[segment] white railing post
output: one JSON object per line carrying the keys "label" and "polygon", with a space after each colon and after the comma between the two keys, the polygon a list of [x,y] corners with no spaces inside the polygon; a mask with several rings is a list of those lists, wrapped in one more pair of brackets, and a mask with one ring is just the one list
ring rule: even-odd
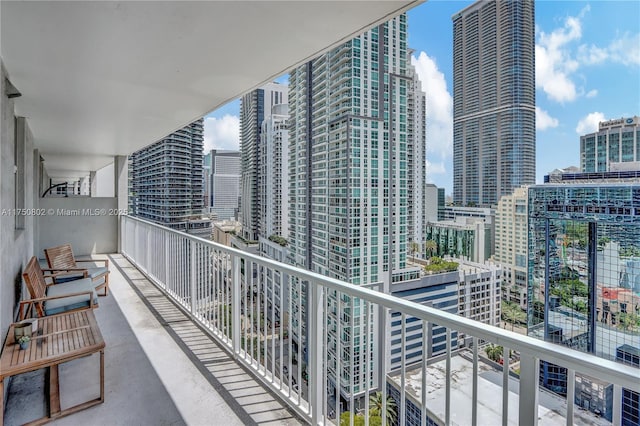
{"label": "white railing post", "polygon": [[235,358],[239,357],[241,346],[241,296],[241,270],[240,266],[241,260],[239,256],[236,255],[232,257],[232,266],[233,270],[231,282],[232,286],[232,294],[231,292],[232,300],[232,331],[231,329],[233,350]]}
{"label": "white railing post", "polygon": [[519,406],[519,425],[536,426],[538,423],[538,392],[539,370],[539,360],[535,357],[528,354],[521,353],[520,366]]}
{"label": "white railing post", "polygon": [[567,404],[566,425],[570,426],[574,424],[574,412],[575,390],[575,371],[572,369],[567,369],[567,396],[566,398]]}
{"label": "white railing post", "polygon": [[171,265],[170,259],[172,259],[170,256],[170,241],[171,235],[163,231],[164,252],[165,254],[164,260],[165,262],[165,278],[163,284],[164,289],[167,289],[169,285],[171,273],[170,265]]}
{"label": "white railing post", "polygon": [[308,306],[309,306],[309,329],[307,332],[307,350],[309,362],[309,402],[313,425],[318,425],[322,421],[325,410],[323,404],[324,384],[322,380],[323,376],[322,354],[324,353],[324,333],[323,326],[324,311],[323,298],[323,288],[318,284],[309,280],[308,285],[310,286]]}
{"label": "white railing post", "polygon": [[612,418],[613,420],[612,425],[620,425],[622,418],[622,386],[615,384],[613,386],[613,414]]}
{"label": "white railing post", "polygon": [[193,240],[189,240],[190,272],[189,276],[190,276],[189,288],[190,296],[189,294],[190,302],[191,312],[194,316],[196,313],[196,273],[197,269],[195,251],[196,245]]}

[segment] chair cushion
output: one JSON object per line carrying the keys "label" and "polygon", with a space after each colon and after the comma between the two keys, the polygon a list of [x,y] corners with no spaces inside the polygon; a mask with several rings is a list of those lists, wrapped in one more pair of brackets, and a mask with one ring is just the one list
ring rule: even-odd
{"label": "chair cushion", "polygon": [[[56,283],[65,283],[71,281],[77,280],[83,278],[83,273],[74,273],[76,272],[67,274],[56,276]],[[87,269],[88,277],[94,279],[103,275],[105,275],[109,272],[108,268],[102,267],[91,267]],[[103,284],[105,280],[103,279],[98,281],[94,283],[96,287]]]}
{"label": "chair cushion", "polygon": [[[82,279],[54,285],[47,288],[47,296],[58,296],[75,293],[91,291],[94,304],[98,303],[97,293],[95,292],[94,285],[90,277]],[[46,301],[44,305],[45,315],[51,315],[85,307],[90,306],[90,298],[86,295],[79,295]]]}

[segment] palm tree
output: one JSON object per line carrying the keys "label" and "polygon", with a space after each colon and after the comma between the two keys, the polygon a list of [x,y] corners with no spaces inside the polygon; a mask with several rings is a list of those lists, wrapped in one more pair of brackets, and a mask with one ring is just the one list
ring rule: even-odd
{"label": "palm tree", "polygon": [[485,352],[490,360],[497,362],[502,358],[503,352],[503,347],[501,346],[497,346],[493,344],[488,345],[490,346],[485,347]]}
{"label": "palm tree", "polygon": [[515,322],[516,323],[526,323],[526,313],[518,305],[514,303],[510,303],[506,301],[502,301],[502,318],[507,321],[511,323],[513,332]]}
{"label": "palm tree", "polygon": [[425,248],[428,253],[429,253],[429,257],[432,257],[438,248],[437,242],[434,240],[430,239],[425,242]]}
{"label": "palm tree", "polygon": [[[371,417],[375,416],[382,417],[383,407],[382,392],[376,392],[370,396],[370,400],[369,401],[370,405],[369,414]],[[394,400],[389,396],[387,396],[386,401],[386,424],[390,425],[394,424],[397,419],[397,413],[396,404]]]}
{"label": "palm tree", "polygon": [[411,257],[415,258],[415,255],[416,253],[419,249],[419,245],[417,242],[413,241],[412,240],[409,244],[409,248],[411,255]]}

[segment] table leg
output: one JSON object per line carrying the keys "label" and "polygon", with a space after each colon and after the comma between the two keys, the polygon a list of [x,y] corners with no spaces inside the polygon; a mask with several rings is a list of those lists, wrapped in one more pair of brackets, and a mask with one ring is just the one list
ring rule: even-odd
{"label": "table leg", "polygon": [[61,409],[60,402],[60,390],[59,385],[58,364],[49,367],[49,417],[53,418],[55,416],[60,413]]}
{"label": "table leg", "polygon": [[100,401],[104,403],[104,350],[101,350],[100,353]]}

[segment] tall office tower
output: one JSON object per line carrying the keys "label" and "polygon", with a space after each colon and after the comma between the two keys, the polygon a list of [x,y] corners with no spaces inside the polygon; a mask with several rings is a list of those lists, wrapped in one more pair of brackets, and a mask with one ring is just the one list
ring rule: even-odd
{"label": "tall office tower", "polygon": [[623,171],[640,169],[640,117],[636,116],[631,118],[622,118],[600,122],[598,132],[587,134],[580,137],[581,171],[589,173],[596,172]]}
{"label": "tall office tower", "polygon": [[528,234],[528,190],[525,186],[514,190],[513,194],[504,196],[500,198],[496,212],[495,221],[495,251],[494,260],[504,268],[505,291],[503,295],[504,300],[517,303],[522,309],[526,309],[527,268],[528,250],[527,240],[523,237]]}
{"label": "tall office tower", "polygon": [[241,161],[241,156],[239,151],[229,150],[210,150],[211,160],[211,204],[210,211],[216,215],[218,220],[225,220],[237,218],[240,195]]}
{"label": "tall office tower", "polygon": [[210,222],[201,218],[204,206],[203,173],[203,119],[200,119],[169,135],[157,142],[132,154],[129,158],[129,210],[132,214],[172,228],[207,237],[211,234]]}
{"label": "tall office tower", "polygon": [[[600,173],[599,179],[592,173],[572,174],[560,183],[530,186],[528,192],[529,241],[528,280],[528,334],[532,336],[596,355],[608,360],[623,362],[635,367],[640,374],[640,254],[640,185],[637,172],[635,177],[621,183],[619,172]],[[637,425],[640,419],[640,394],[623,388],[622,395],[617,397],[611,384],[576,374],[575,403],[600,415],[611,422],[615,403],[622,403],[622,417],[616,424]],[[540,367],[540,381],[543,386],[563,395],[568,393],[566,369],[544,361]]]}
{"label": "tall office tower", "polygon": [[[419,275],[417,268],[409,268],[406,260],[413,218],[409,212],[410,185],[424,185],[424,175],[416,178],[409,166],[409,156],[414,155],[412,166],[416,167],[424,153],[424,140],[409,141],[410,135],[415,135],[416,117],[409,109],[412,91],[416,90],[407,49],[407,17],[401,15],[291,71],[289,91],[289,202],[289,244],[293,261],[298,265],[327,276],[359,285],[382,283],[381,290],[390,293],[392,282]],[[336,370],[341,372],[340,393],[347,406],[353,395],[362,394],[369,385],[365,378],[372,368],[364,359],[371,360],[367,345],[371,337],[365,331],[371,320],[372,310],[366,310],[358,300],[328,292],[327,335],[330,381],[335,384]],[[302,296],[292,294],[291,300],[305,300]]]}
{"label": "tall office tower", "polygon": [[287,104],[273,105],[271,114],[266,116],[262,124],[260,149],[259,196],[260,219],[259,224],[259,237],[268,238],[273,235],[288,238],[288,184],[289,180],[288,169],[288,155],[289,151],[287,121],[289,117]]}
{"label": "tall office tower", "polygon": [[[411,79],[411,83],[408,89],[407,103],[407,167],[411,174],[407,176],[408,194],[409,198],[407,213],[409,217],[408,226],[409,240],[418,244],[418,254],[423,252],[425,237],[425,227],[427,222],[426,175],[426,95],[422,88],[420,79],[413,66],[407,66],[407,74]],[[407,61],[410,63],[413,50],[409,49]],[[430,200],[432,204],[436,200]]]}
{"label": "tall office tower", "polygon": [[495,205],[502,195],[511,194],[516,187],[535,183],[535,119],[534,34],[534,0],[491,0],[476,2],[453,16],[453,35],[454,161],[454,202],[458,205]]}
{"label": "tall office tower", "polygon": [[263,120],[271,115],[273,106],[280,104],[287,103],[287,85],[272,82],[241,97],[240,119],[241,183],[241,203],[240,220],[242,224],[242,233],[244,238],[251,241],[257,241],[260,220],[259,179],[258,174],[261,169],[259,161],[262,126]]}

